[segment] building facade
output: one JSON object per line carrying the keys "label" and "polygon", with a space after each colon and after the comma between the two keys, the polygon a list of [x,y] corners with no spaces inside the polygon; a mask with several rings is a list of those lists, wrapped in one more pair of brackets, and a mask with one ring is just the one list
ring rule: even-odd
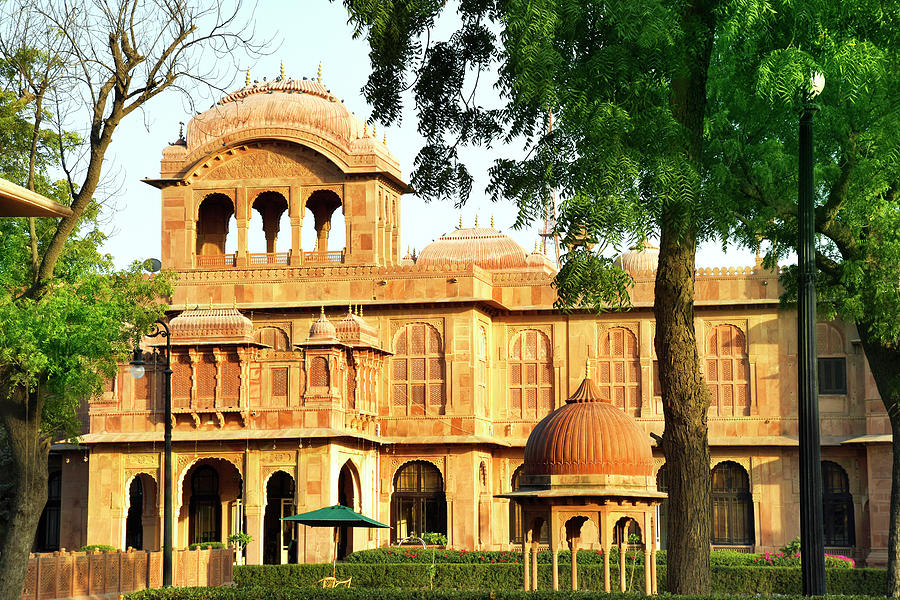
{"label": "building facade", "polygon": [[[627,252],[619,261],[634,277],[631,311],[596,314],[554,311],[554,262],[538,252],[529,253],[494,227],[455,228],[413,257],[401,255],[400,211],[405,188],[396,159],[370,129],[316,80],[280,80],[246,85],[191,121],[184,138],[163,150],[160,177],[146,181],[162,192],[162,265],[179,273],[169,315],[172,330],[175,546],[225,539],[242,529],[254,537],[245,557],[250,564],[315,561],[427,532],[446,533],[450,547],[505,550],[522,538],[521,518],[502,494],[517,489],[526,439],[536,423],[576,391],[589,361],[599,392],[649,432],[662,434],[663,418],[654,347],[653,290],[655,250]],[[713,544],[751,551],[774,550],[799,535],[796,313],[779,308],[778,275],[759,266],[696,272],[696,334],[712,401],[708,416],[713,479]],[[86,430],[79,447],[58,446],[52,456],[50,498],[37,541],[39,550],[98,543],[153,549],[160,547],[163,415],[162,351],[148,338],[145,349],[152,361],[145,377],[135,381],[126,369],[83,409]],[[853,326],[832,321],[818,324],[822,448],[827,545],[876,566],[886,560],[890,474],[890,429]],[[392,526],[391,531],[349,530],[335,550],[330,531],[283,525],[278,518],[339,502]],[[664,458],[654,447],[654,478],[665,489]],[[252,231],[260,231],[266,247],[251,249]],[[582,546],[597,545],[597,531],[583,533]]]}

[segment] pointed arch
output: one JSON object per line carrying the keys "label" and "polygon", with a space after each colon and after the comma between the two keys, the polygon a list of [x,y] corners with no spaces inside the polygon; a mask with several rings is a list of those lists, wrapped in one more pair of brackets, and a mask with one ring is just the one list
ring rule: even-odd
{"label": "pointed arch", "polygon": [[711,482],[712,525],[711,542],[716,545],[753,545],[755,537],[752,498],[749,477],[745,468],[733,461],[724,461],[719,463],[712,469]]}
{"label": "pointed arch", "polygon": [[750,368],[745,333],[733,324],[721,324],[712,328],[707,338],[706,367],[705,378],[711,394],[711,409],[719,416],[745,416],[750,414]]}

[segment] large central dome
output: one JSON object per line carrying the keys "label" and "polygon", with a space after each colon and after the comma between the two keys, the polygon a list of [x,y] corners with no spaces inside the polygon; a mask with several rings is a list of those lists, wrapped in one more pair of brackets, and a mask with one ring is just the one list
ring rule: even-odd
{"label": "large central dome", "polygon": [[215,105],[191,120],[187,128],[187,152],[191,153],[209,143],[240,132],[270,128],[298,132],[305,131],[314,133],[348,150],[355,140],[366,137],[366,127],[364,121],[352,113],[322,84],[314,80],[279,79],[273,81],[252,83],[226,96]]}
{"label": "large central dome", "polygon": [[471,228],[460,228],[430,244],[422,250],[416,261],[416,266],[451,269],[466,268],[475,265],[487,270],[508,269],[523,269],[527,267],[526,254],[523,248],[511,238],[492,227],[477,227]]}

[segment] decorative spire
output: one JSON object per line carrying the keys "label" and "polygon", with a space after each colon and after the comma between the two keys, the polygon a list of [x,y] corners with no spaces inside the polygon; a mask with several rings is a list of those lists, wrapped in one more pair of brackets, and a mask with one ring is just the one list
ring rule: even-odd
{"label": "decorative spire", "polygon": [[184,138],[183,130],[184,124],[183,122],[179,122],[179,134],[178,139],[180,140]]}
{"label": "decorative spire", "polygon": [[372,134],[373,138],[377,139],[377,126],[374,122],[373,125]]}
{"label": "decorative spire", "polygon": [[383,141],[382,143],[386,145],[386,139],[387,141],[386,135],[386,131],[383,135]]}
{"label": "decorative spire", "polygon": [[494,228],[495,226],[494,217],[492,214],[490,224],[491,228]]}
{"label": "decorative spire", "polygon": [[326,319],[325,318],[324,306],[321,306],[320,309],[320,319],[322,320]]}
{"label": "decorative spire", "polygon": [[479,225],[479,217],[478,213],[476,213],[475,220],[475,227],[477,228]]}
{"label": "decorative spire", "polygon": [[361,319],[363,315],[363,310],[362,305],[358,305],[358,315]]}
{"label": "decorative spire", "polygon": [[285,70],[283,60],[280,63],[280,75],[282,80],[285,80]]}
{"label": "decorative spire", "polygon": [[317,78],[317,82],[321,84],[322,82],[322,63],[321,60],[318,67]]}
{"label": "decorative spire", "polygon": [[458,229],[462,229],[463,227],[463,218],[461,214],[460,214],[459,218],[459,222]]}
{"label": "decorative spire", "polygon": [[368,123],[366,120],[364,123],[364,128],[363,135],[364,137],[368,136]]}
{"label": "decorative spire", "polygon": [[250,71],[249,67],[246,71],[245,83],[245,87],[249,87],[251,82]]}
{"label": "decorative spire", "polygon": [[585,374],[585,379],[590,379],[591,377],[591,370],[590,361],[589,357],[587,358],[586,359],[585,366],[586,376]]}

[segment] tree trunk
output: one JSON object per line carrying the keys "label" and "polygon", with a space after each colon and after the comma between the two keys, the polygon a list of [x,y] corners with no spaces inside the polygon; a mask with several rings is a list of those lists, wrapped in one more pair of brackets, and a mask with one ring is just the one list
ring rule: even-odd
{"label": "tree trunk", "polygon": [[[13,509],[9,517],[0,559],[0,599],[16,599],[21,597],[29,555],[33,545],[39,520],[47,500],[49,441],[40,433],[40,418],[42,403],[38,398],[39,394],[29,392],[20,385],[11,390],[5,385],[0,384],[0,419],[6,432],[14,471],[13,476],[16,482]],[[1,374],[4,378],[8,380],[8,374]]]}
{"label": "tree trunk", "polygon": [[662,448],[666,459],[666,480],[669,498],[667,591],[676,594],[708,594],[710,589],[710,456],[708,443],[707,416],[709,393],[699,372],[699,361],[694,324],[694,264],[696,243],[692,236],[677,236],[663,228],[655,289],[656,347],[665,420]]}
{"label": "tree trunk", "polygon": [[889,521],[887,579],[886,595],[892,597],[900,597],[900,554],[897,549],[900,544],[900,347],[886,345],[874,335],[871,324],[864,322],[858,322],[857,327],[869,366],[890,421],[892,433],[892,453],[893,451]]}
{"label": "tree trunk", "polygon": [[680,64],[672,82],[671,110],[674,118],[683,128],[684,140],[672,150],[683,155],[695,173],[682,172],[683,182],[693,186],[686,196],[682,189],[666,190],[670,197],[661,214],[661,234],[659,260],[656,278],[654,308],[656,323],[655,345],[659,362],[659,373],[665,421],[662,448],[666,461],[666,480],[669,495],[667,591],[687,595],[708,594],[710,590],[710,461],[707,419],[709,392],[701,375],[694,323],[694,286],[697,233],[693,216],[697,205],[701,202],[699,184],[702,174],[703,131],[707,95],[706,86],[715,28],[716,0],[693,0],[684,5],[681,28],[685,37]]}

